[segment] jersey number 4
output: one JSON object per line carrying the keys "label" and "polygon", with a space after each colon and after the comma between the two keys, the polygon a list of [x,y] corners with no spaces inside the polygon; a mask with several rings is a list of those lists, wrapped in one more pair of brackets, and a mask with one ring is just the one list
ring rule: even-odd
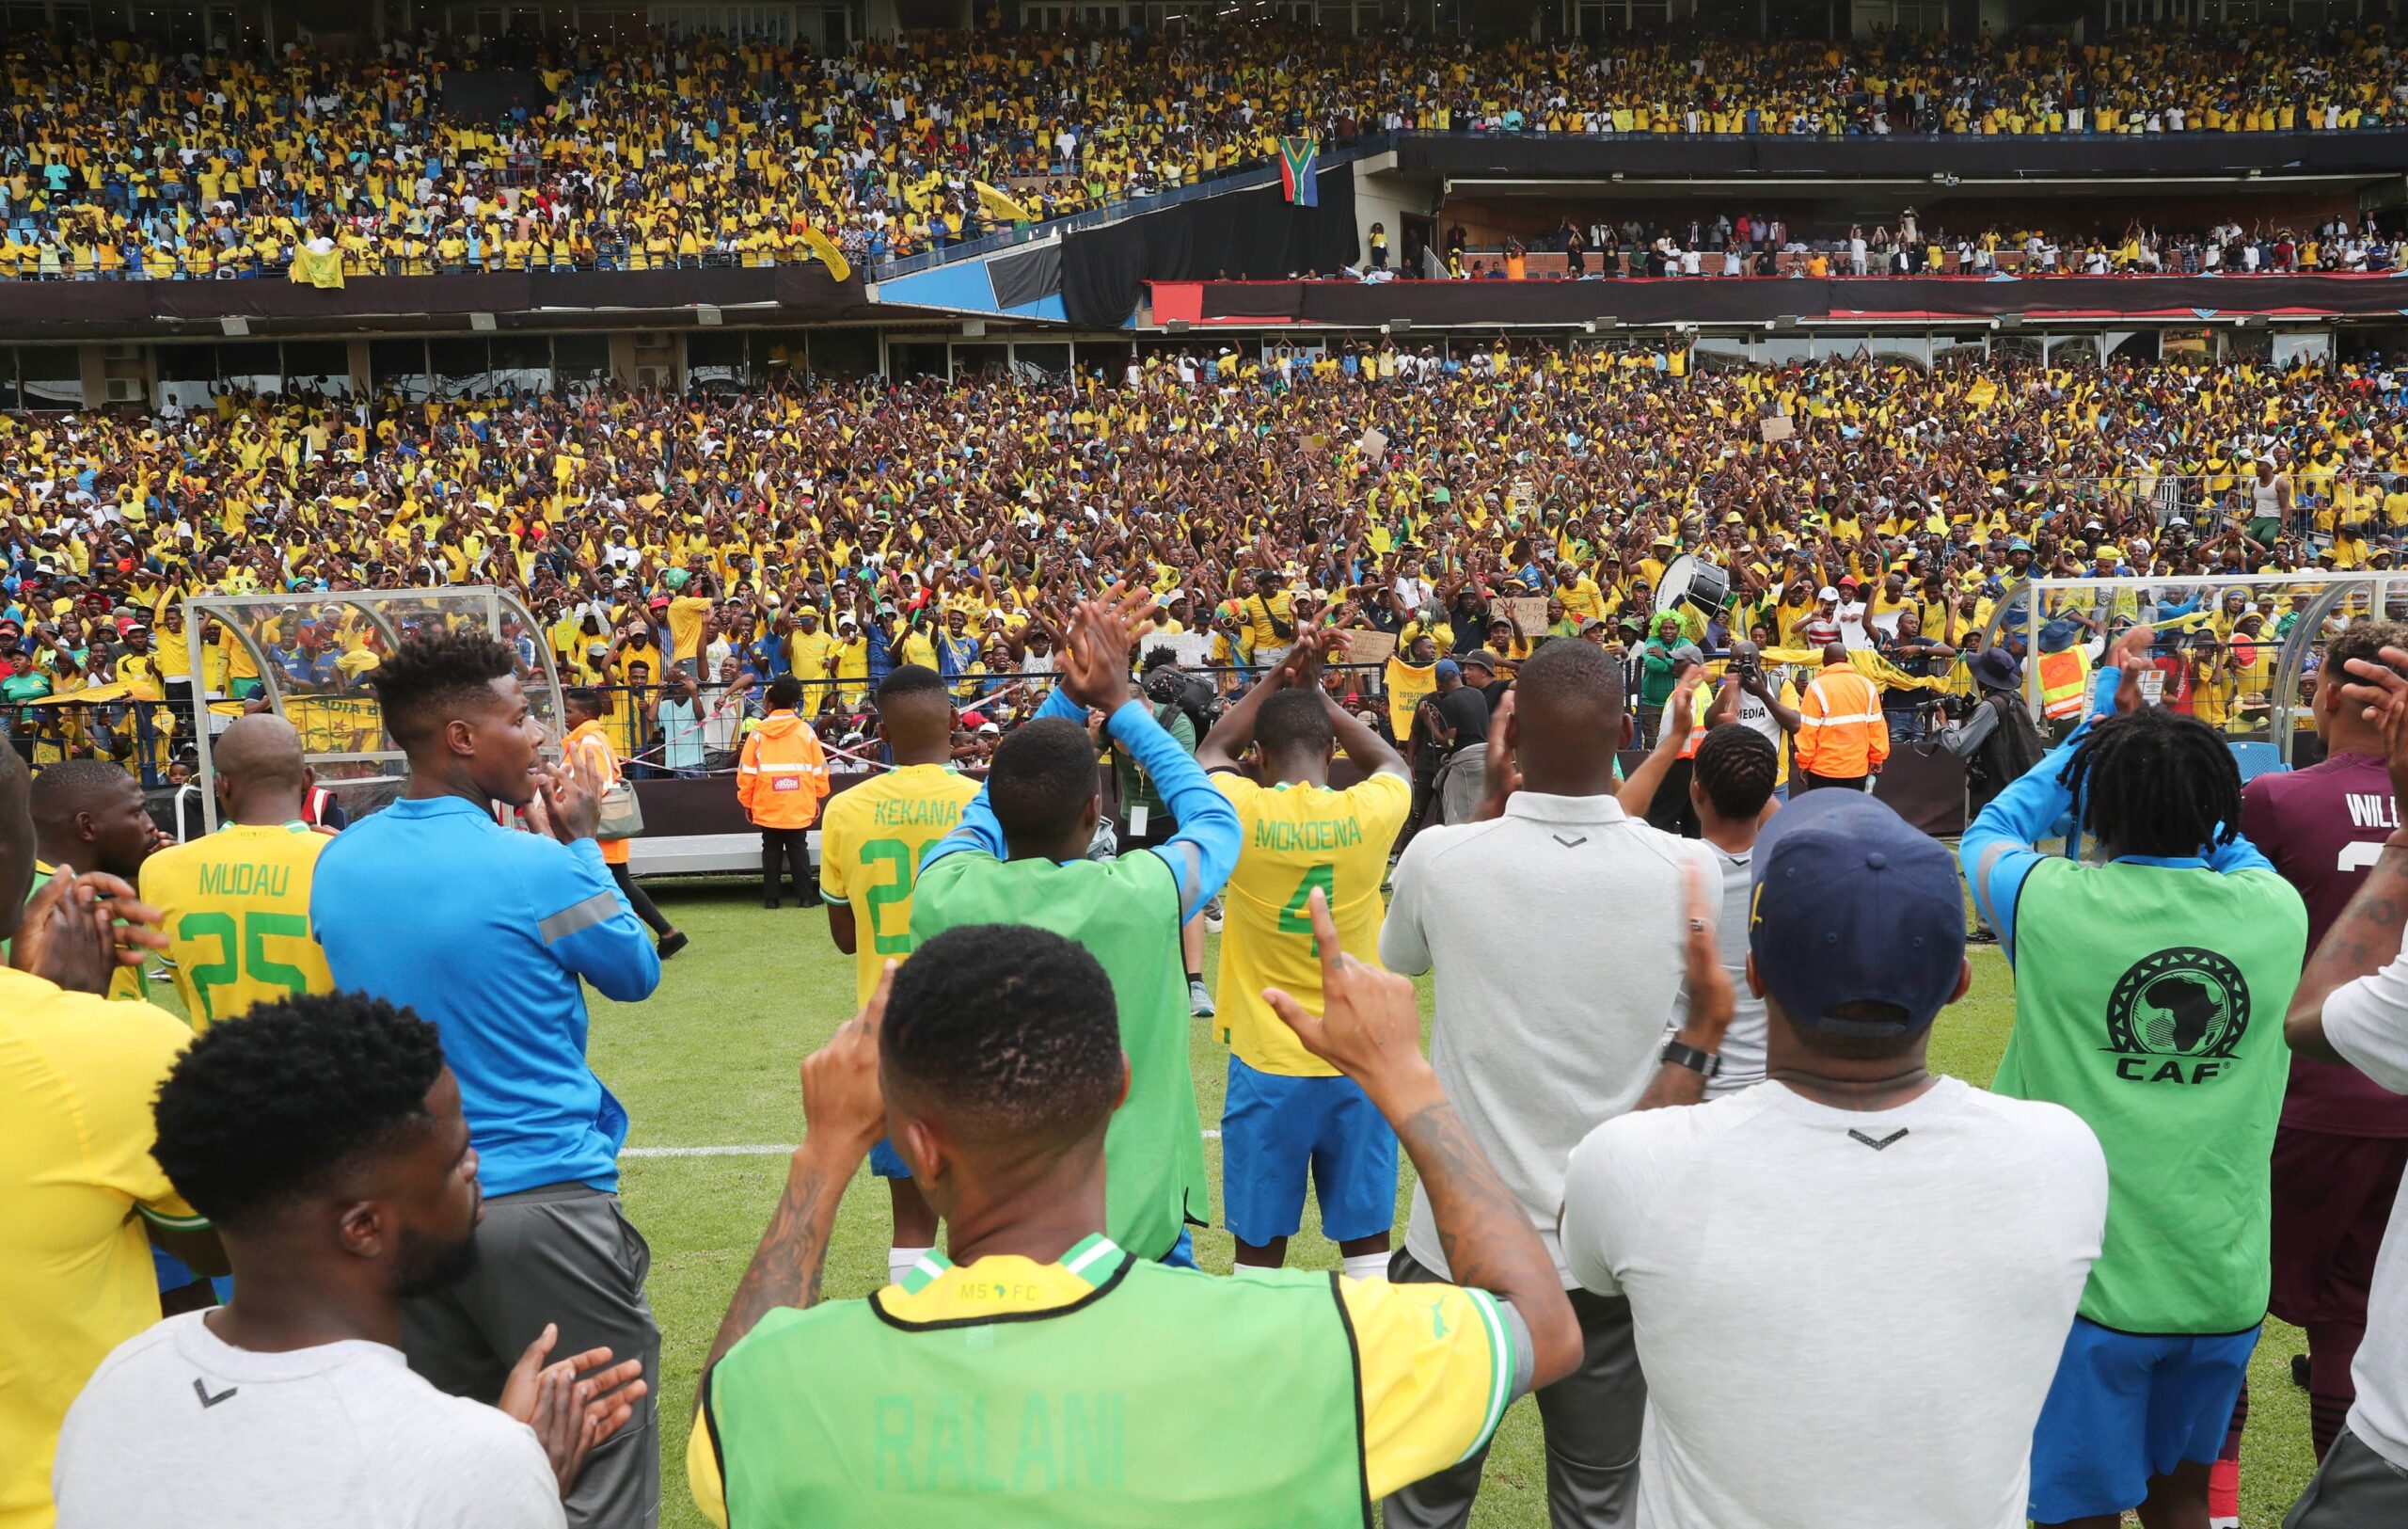
{"label": "jersey number 4", "polygon": [[243,916],[239,929],[234,915],[221,912],[191,913],[179,919],[175,937],[180,941],[217,940],[221,960],[194,966],[188,975],[209,1022],[216,1021],[212,987],[230,985],[242,976],[263,985],[281,985],[296,995],[307,992],[307,977],[298,967],[268,959],[263,942],[270,936],[309,937],[308,920],[304,916],[253,911]]}
{"label": "jersey number 4", "polygon": [[[1323,863],[1308,868],[1281,911],[1277,928],[1283,932],[1313,936],[1313,930],[1308,906],[1309,894],[1317,888],[1322,891],[1334,915],[1336,900],[1334,884],[1334,864]],[[1320,954],[1317,938],[1314,942],[1314,955]]]}

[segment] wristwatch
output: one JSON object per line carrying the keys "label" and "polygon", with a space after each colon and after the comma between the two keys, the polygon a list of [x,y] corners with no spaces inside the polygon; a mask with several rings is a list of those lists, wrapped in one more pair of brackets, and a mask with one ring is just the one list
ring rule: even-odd
{"label": "wristwatch", "polygon": [[1674,1039],[1667,1041],[1660,1054],[1660,1062],[1687,1067],[1710,1079],[1718,1075],[1721,1065],[1721,1059],[1718,1053],[1702,1049]]}

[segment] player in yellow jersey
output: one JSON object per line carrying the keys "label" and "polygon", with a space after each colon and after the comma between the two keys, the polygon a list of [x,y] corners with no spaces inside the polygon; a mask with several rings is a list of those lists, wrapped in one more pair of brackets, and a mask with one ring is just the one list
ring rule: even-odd
{"label": "player in yellow jersey", "polygon": [[[82,871],[101,871],[135,884],[148,857],[168,840],[149,817],[140,787],[121,766],[96,759],[64,759],[45,766],[34,778],[28,794],[36,833],[35,875],[29,892],[40,889],[62,865]],[[108,997],[142,1001],[147,994],[140,965],[121,965],[110,980]],[[5,960],[6,946],[0,946],[0,960]]]}
{"label": "player in yellow jersey", "polygon": [[[1227,887],[1218,984],[1224,1038],[1230,1048],[1222,1136],[1225,1212],[1240,1266],[1278,1267],[1301,1221],[1307,1177],[1312,1179],[1325,1235],[1338,1242],[1349,1277],[1384,1279],[1397,1189],[1397,1138],[1358,1087],[1309,1053],[1260,996],[1275,987],[1319,1014],[1323,975],[1307,905],[1314,889],[1323,892],[1345,948],[1364,953],[1377,949],[1388,852],[1406,820],[1413,794],[1405,760],[1364,723],[1337,705],[1320,687],[1318,654],[1275,668],[1214,725],[1197,757],[1239,813],[1243,832],[1237,867]],[[1342,791],[1328,786],[1330,762],[1339,745],[1366,778]],[[1236,772],[1250,742],[1258,763],[1258,780]]]}
{"label": "player in yellow jersey", "polygon": [[[977,794],[977,784],[948,769],[955,708],[942,677],[931,668],[913,664],[893,669],[876,691],[880,734],[895,768],[829,799],[821,821],[820,887],[834,945],[856,958],[858,1001],[865,1006],[888,960],[902,961],[911,952],[911,896],[921,858],[958,824],[963,805]],[[896,1282],[934,1246],[937,1219],[889,1141],[880,1140],[870,1154],[872,1171],[890,1184],[895,1230],[890,1250],[890,1275]]]}
{"label": "player in yellow jersey", "polygon": [[293,994],[325,994],[335,985],[308,917],[315,866],[328,836],[309,826],[303,815],[309,781],[297,731],[283,718],[264,713],[242,717],[230,725],[213,750],[220,801],[228,820],[216,835],[156,851],[140,868],[142,899],[162,910],[173,978],[196,1033],[246,1012],[257,1004]]}

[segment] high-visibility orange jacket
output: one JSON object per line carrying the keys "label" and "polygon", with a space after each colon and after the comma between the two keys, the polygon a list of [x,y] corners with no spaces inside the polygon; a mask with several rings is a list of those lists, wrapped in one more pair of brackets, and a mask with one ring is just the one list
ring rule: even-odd
{"label": "high-visibility orange jacket", "polygon": [[739,801],[752,823],[763,828],[800,828],[812,825],[830,788],[825,754],[812,727],[792,710],[775,712],[759,722],[746,737],[740,754],[737,788]]}
{"label": "high-visibility orange jacket", "polygon": [[[563,739],[563,757],[587,772],[599,790],[617,785],[623,773],[617,753],[602,722],[598,719],[584,723]],[[605,864],[627,864],[630,857],[630,840],[608,838],[597,845]]]}
{"label": "high-visibility orange jacket", "polygon": [[1846,664],[1827,665],[1807,687],[1800,705],[1802,725],[1795,741],[1795,760],[1799,770],[1823,778],[1846,779],[1869,774],[1887,759],[1890,734],[1874,682]]}
{"label": "high-visibility orange jacket", "polygon": [[2039,656],[2037,666],[2045,719],[2052,721],[2080,717],[2088,706],[2089,665],[2086,654],[2079,646]]}

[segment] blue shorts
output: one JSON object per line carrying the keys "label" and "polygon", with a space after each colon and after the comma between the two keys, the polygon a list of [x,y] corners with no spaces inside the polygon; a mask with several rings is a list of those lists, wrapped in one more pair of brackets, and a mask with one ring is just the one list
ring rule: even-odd
{"label": "blue shorts", "polygon": [[1195,1271],[1198,1267],[1194,1257],[1192,1229],[1182,1226],[1179,1239],[1171,1250],[1164,1255],[1159,1262],[1165,1266]]}
{"label": "blue shorts", "polygon": [[1398,1187],[1398,1139],[1356,1083],[1342,1076],[1291,1076],[1259,1072],[1232,1055],[1229,1059],[1222,1129],[1224,1202],[1227,1225],[1239,1241],[1258,1248],[1299,1231],[1308,1173],[1319,1202],[1323,1235],[1339,1242],[1380,1234],[1393,1226]]}
{"label": "blue shorts", "polygon": [[2259,1331],[2201,1336],[2129,1334],[2076,1317],[2034,1434],[2029,1516],[2044,1526],[2086,1517],[2120,1514],[2143,1502],[2151,1477],[2171,1473],[2181,1462],[2212,1462],[2221,1450]]}
{"label": "blue shorts", "polygon": [[872,1147],[868,1161],[874,1176],[889,1179],[908,1179],[911,1177],[910,1169],[893,1146],[889,1139],[882,1138]]}

